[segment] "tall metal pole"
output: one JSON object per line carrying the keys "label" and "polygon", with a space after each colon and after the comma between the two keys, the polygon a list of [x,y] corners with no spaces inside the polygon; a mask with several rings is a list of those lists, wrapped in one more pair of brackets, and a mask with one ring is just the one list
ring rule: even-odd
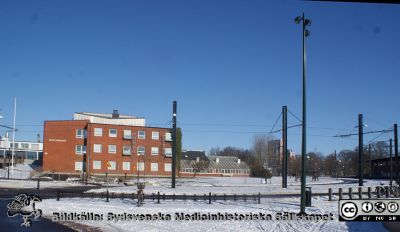
{"label": "tall metal pole", "polygon": [[399,181],[399,168],[398,146],[398,135],[397,124],[398,123],[394,124],[394,144],[395,160],[395,173],[396,181]]}
{"label": "tall metal pole", "polygon": [[372,177],[372,167],[371,152],[371,144],[368,144],[369,159],[369,179],[373,178]]}
{"label": "tall metal pole", "polygon": [[176,125],[177,107],[177,102],[175,101],[173,101],[173,120],[172,139],[172,179],[172,188],[175,188],[176,174],[176,166],[177,148],[177,129]]}
{"label": "tall metal pole", "polygon": [[390,149],[389,155],[390,153],[390,186],[392,186],[393,176],[393,172],[392,157],[392,138],[390,138],[390,143],[389,148],[390,146],[389,150]]}
{"label": "tall metal pole", "polygon": [[358,168],[359,174],[359,186],[363,186],[363,116],[364,115],[360,114],[358,116],[358,122],[359,140],[359,157]]}
{"label": "tall metal pole", "polygon": [[288,164],[287,147],[287,106],[283,106],[282,109],[282,188],[287,188],[287,168]]}
{"label": "tall metal pole", "polygon": [[307,127],[306,120],[306,60],[305,39],[305,17],[303,12],[302,18],[303,16],[302,25],[302,38],[303,60],[303,76],[302,85],[303,89],[302,98],[302,103],[303,107],[302,112],[302,165],[301,186],[301,208],[300,212],[301,214],[305,214],[305,204],[306,198],[305,194],[306,182],[306,125]]}
{"label": "tall metal pole", "polygon": [[18,98],[14,97],[14,108],[13,125],[12,136],[13,142],[12,151],[11,168],[11,173],[13,176],[14,164],[15,148],[15,139],[16,117],[16,111],[17,99]]}

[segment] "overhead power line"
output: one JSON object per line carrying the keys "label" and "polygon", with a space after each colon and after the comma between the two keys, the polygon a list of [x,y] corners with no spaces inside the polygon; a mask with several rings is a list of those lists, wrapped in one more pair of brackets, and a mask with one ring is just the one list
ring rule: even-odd
{"label": "overhead power line", "polygon": [[[289,129],[290,128],[298,127],[302,125],[303,124],[298,124],[290,126],[286,127]],[[271,134],[282,131],[282,129],[278,129],[280,130],[276,130],[269,133]]]}
{"label": "overhead power line", "polygon": [[[364,132],[363,134],[367,134],[380,133],[386,133],[393,132],[393,130],[391,129],[387,130],[383,130],[375,131]],[[357,133],[352,133],[350,134],[336,135],[332,137],[338,137],[343,138],[352,136],[357,135],[359,134]]]}

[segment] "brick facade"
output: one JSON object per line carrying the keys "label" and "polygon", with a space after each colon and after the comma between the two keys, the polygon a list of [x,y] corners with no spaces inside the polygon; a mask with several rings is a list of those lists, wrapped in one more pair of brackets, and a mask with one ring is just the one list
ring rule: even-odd
{"label": "brick facade", "polygon": [[[66,121],[44,121],[43,171],[64,174],[81,174],[83,169],[90,175],[103,175],[107,172],[110,175],[124,175],[125,172],[129,176],[137,175],[138,171],[138,163],[144,163],[144,170],[139,171],[140,176],[171,176],[171,164],[172,160],[170,134],[170,128],[163,128],[136,126],[115,125],[92,123],[88,120],[70,120]],[[144,155],[137,155],[144,150]],[[122,153],[125,145],[125,154]],[[158,138],[155,136],[158,131]],[[116,135],[112,132],[116,131]],[[108,167],[108,162],[111,167]]]}

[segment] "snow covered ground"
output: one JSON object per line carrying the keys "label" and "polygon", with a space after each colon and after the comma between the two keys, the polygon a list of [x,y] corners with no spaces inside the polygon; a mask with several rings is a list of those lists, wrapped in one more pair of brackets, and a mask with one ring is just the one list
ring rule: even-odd
{"label": "snow covered ground", "polygon": [[[53,199],[45,200],[38,205],[43,211],[44,216],[52,218],[53,212],[64,213],[86,213],[90,212],[100,214],[104,216],[103,220],[97,221],[80,221],[79,223],[89,226],[98,228],[103,231],[189,231],[285,231],[358,231],[371,232],[386,231],[381,223],[353,223],[339,222],[337,218],[338,206],[338,202],[329,202],[325,197],[317,197],[313,199],[313,207],[307,208],[307,213],[312,214],[326,214],[333,213],[333,220],[329,221],[306,221],[302,220],[282,221],[275,220],[277,213],[288,212],[298,213],[299,209],[299,198],[266,199],[262,199],[261,204],[249,202],[220,201],[214,202],[210,205],[203,201],[162,201],[160,205],[152,201],[146,201],[142,207],[136,207],[136,200],[131,200],[111,199],[107,204],[104,199],[92,199],[64,198],[59,201]],[[263,213],[272,215],[272,220],[224,220],[218,221],[207,220],[203,221],[199,220],[195,220],[179,221],[175,216],[176,213],[181,213],[192,214],[197,213],[206,214],[210,213],[255,214]],[[108,213],[117,214],[158,214],[171,215],[171,220],[166,221],[160,220],[108,220]]]}
{"label": "snow covered ground", "polygon": [[[208,204],[204,201],[178,201],[166,200],[157,205],[156,201],[146,200],[142,207],[136,206],[136,200],[124,199],[111,199],[108,203],[103,199],[61,198],[59,202],[54,199],[46,199],[38,205],[43,211],[44,216],[52,218],[54,212],[61,213],[92,213],[103,215],[103,219],[98,221],[75,221],[75,228],[79,229],[79,225],[84,226],[96,227],[103,231],[208,231],[335,231],[363,231],[370,232],[386,231],[382,223],[362,222],[338,222],[338,201],[328,201],[326,196],[322,197],[313,197],[312,202],[313,207],[307,207],[307,214],[333,214],[333,220],[327,221],[306,221],[302,220],[280,221],[275,218],[277,214],[285,212],[299,213],[299,197],[265,199],[261,199],[261,205],[251,201],[246,202],[240,201],[219,201]],[[215,193],[274,193],[299,193],[300,183],[289,178],[288,190],[281,189],[281,178],[273,178],[271,184],[262,184],[260,178],[238,178],[210,177],[208,178],[183,178],[178,180],[176,189],[172,190],[169,179],[155,178],[146,179],[147,184],[145,190],[146,194],[158,192],[165,193],[176,193],[197,194],[210,192]],[[176,213],[183,213],[191,215],[198,213],[204,215],[222,213],[242,214],[246,215],[250,213],[257,214],[262,213],[271,215],[272,220],[207,220],[203,221],[194,219],[181,221],[176,219]],[[326,192],[329,187],[333,188],[336,193],[339,186],[347,191],[348,187],[357,187],[358,183],[354,180],[329,178],[325,177],[316,182],[309,180],[308,185],[313,187],[313,192]],[[129,214],[134,215],[139,214],[154,214],[171,215],[171,220],[108,220],[108,213],[124,215]],[[111,183],[110,192],[136,192],[136,186],[120,186]],[[372,186],[388,184],[388,181],[366,180],[365,186]],[[102,188],[89,191],[97,192],[106,190]]]}
{"label": "snow covered ground", "polygon": [[[158,192],[168,194],[207,194],[210,192],[213,194],[255,194],[260,193],[264,194],[271,193],[300,193],[300,181],[295,182],[294,178],[288,179],[288,189],[281,189],[281,177],[273,177],[271,183],[265,184],[261,183],[261,178],[239,177],[198,177],[196,178],[181,178],[177,180],[176,186],[175,190],[171,188],[171,179],[153,178],[145,179],[146,185],[144,192],[147,194],[156,193]],[[343,192],[348,192],[348,187],[353,187],[355,193],[357,190],[358,182],[354,179],[339,179],[327,177],[322,177],[317,181],[312,183],[311,178],[307,180],[307,186],[312,187],[312,193],[328,193],[328,188],[332,188],[334,193],[337,193],[339,188],[343,188]],[[137,186],[129,186],[113,185],[109,190],[110,192],[127,193],[132,193],[137,191]],[[388,185],[389,182],[385,180],[365,180],[364,187],[364,191],[367,191],[368,186],[374,187],[380,185]],[[101,189],[90,190],[87,192],[105,192],[107,188],[99,188]]]}

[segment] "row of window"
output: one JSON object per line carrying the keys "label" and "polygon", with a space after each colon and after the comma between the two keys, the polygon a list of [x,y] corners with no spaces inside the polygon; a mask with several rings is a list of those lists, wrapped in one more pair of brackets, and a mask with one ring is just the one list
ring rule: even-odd
{"label": "row of window", "polygon": [[[86,146],[82,145],[76,145],[75,153],[79,155],[86,153]],[[131,155],[132,153],[131,148],[133,148],[129,145],[123,145],[122,150],[122,154],[125,155]],[[108,153],[111,154],[116,154],[117,152],[117,145],[108,145]],[[93,151],[95,153],[102,153],[102,144],[94,144]],[[137,154],[140,155],[144,155],[146,154],[145,150],[146,151],[144,146],[138,146],[137,149]],[[159,155],[159,148],[157,147],[151,147],[151,155]],[[164,148],[164,155],[168,156],[172,156],[172,148]]]}
{"label": "row of window", "polygon": [[[136,135],[132,133],[132,130],[123,129],[123,138],[126,139],[131,139]],[[82,129],[77,129],[76,132],[76,138],[82,138],[80,139],[86,138],[87,134],[86,135],[86,130]],[[103,136],[103,128],[94,128],[94,136],[99,137]],[[152,135],[151,136],[152,140],[159,140],[160,135],[158,131],[151,131]],[[109,129],[108,134],[109,137],[117,137],[117,129]],[[138,139],[146,139],[146,132],[142,130],[138,130]],[[165,132],[165,140],[167,141],[171,141],[171,133],[167,132],[166,134]]]}
{"label": "row of window", "polygon": [[[109,162],[104,162],[105,163],[105,167],[107,167],[107,170],[117,170],[117,164],[116,161],[107,161]],[[94,160],[92,168],[95,170],[99,170],[102,169],[102,165],[103,163],[102,161],[98,161]],[[122,170],[125,171],[130,171],[131,169],[131,162],[122,162]],[[75,164],[75,171],[82,171],[83,167],[83,162],[81,161],[76,161]],[[136,163],[138,171],[145,171],[145,167],[144,162],[138,162]],[[151,163],[150,167],[150,171],[159,171],[159,164],[157,163]],[[164,171],[167,172],[171,172],[172,168],[171,163],[165,163],[164,166]],[[119,170],[121,168],[119,167],[118,167]]]}
{"label": "row of window", "polygon": [[15,148],[18,149],[18,148],[23,149],[28,149],[30,148],[32,150],[39,150],[39,144],[34,144],[26,143],[20,142],[22,143],[12,143],[12,142],[9,144],[10,148],[13,148],[15,144]]}

